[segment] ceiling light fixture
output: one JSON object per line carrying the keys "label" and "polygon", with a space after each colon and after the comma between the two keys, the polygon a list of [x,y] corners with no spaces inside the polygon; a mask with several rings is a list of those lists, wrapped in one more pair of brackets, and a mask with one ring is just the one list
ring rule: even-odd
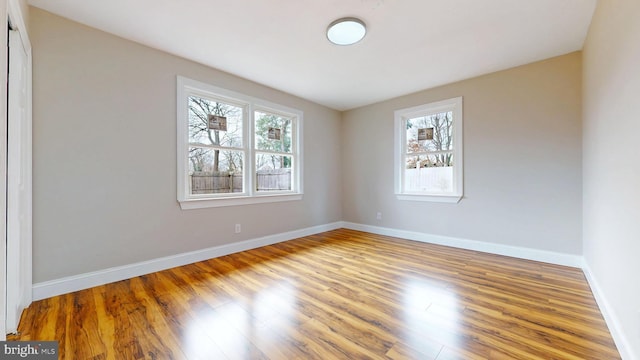
{"label": "ceiling light fixture", "polygon": [[327,27],[327,37],[330,42],[337,45],[351,45],[356,43],[363,39],[366,33],[366,27],[363,21],[359,19],[351,17],[343,18],[334,21]]}

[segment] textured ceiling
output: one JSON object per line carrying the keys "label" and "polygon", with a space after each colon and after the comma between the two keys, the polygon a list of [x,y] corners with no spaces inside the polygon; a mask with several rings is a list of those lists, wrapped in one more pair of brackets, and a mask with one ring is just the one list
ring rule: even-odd
{"label": "textured ceiling", "polygon": [[[568,53],[582,48],[595,6],[596,0],[318,0],[107,0],[28,0],[31,5],[90,26],[251,80],[339,110],[345,110],[448,83]],[[325,31],[328,24],[339,17],[357,16],[367,24],[368,32],[364,40],[353,46],[336,46],[327,41]]]}

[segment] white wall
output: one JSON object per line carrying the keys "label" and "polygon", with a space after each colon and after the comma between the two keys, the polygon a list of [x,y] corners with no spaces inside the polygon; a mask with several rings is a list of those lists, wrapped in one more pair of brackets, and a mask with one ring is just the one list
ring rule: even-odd
{"label": "white wall", "polygon": [[[2,119],[0,126],[0,190],[0,221],[0,260],[0,299],[0,341],[6,340],[6,287],[7,283],[6,272],[6,251],[7,247],[6,228],[6,203],[7,151],[6,153],[7,145],[7,90],[6,86],[0,86],[0,113],[5,114]],[[0,18],[4,19],[4,24],[6,25],[8,21],[8,0],[0,0]],[[7,69],[8,65],[7,61],[8,57],[7,47],[3,46],[0,52],[0,69]],[[8,31],[7,26],[2,26],[0,30],[0,39],[8,44]],[[7,72],[3,70],[0,74],[0,83],[7,84]]]}
{"label": "white wall", "polygon": [[583,141],[584,227],[584,254],[588,268],[611,312],[610,328],[621,337],[616,338],[621,352],[627,355],[626,359],[640,359],[640,243],[640,100],[640,13],[640,3],[636,0],[599,1],[588,35],[584,50],[584,132]]}
{"label": "white wall", "polygon": [[[576,255],[581,252],[581,54],[577,52],[551,59],[416,93],[346,112],[342,122],[343,162],[343,216],[345,221],[482,242]],[[464,198],[457,204],[400,201],[395,198],[393,184],[394,110],[414,106],[463,95],[464,121]],[[381,222],[374,219],[377,211],[384,213]]]}
{"label": "white wall", "polygon": [[[234,76],[89,28],[35,8],[31,8],[31,33],[34,52],[34,245],[34,283],[40,282],[187,252],[341,220],[339,116],[338,112]],[[177,74],[304,111],[304,199],[300,201],[246,206],[182,211],[176,200],[176,78]],[[242,233],[234,234],[234,223],[242,223]]]}

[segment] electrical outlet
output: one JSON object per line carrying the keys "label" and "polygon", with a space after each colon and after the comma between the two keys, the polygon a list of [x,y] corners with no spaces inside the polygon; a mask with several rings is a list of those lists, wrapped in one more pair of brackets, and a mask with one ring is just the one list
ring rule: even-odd
{"label": "electrical outlet", "polygon": [[241,231],[241,224],[235,224],[235,233],[240,233]]}
{"label": "electrical outlet", "polygon": [[376,218],[377,220],[381,220],[382,218],[382,214],[381,212],[377,212],[376,214]]}

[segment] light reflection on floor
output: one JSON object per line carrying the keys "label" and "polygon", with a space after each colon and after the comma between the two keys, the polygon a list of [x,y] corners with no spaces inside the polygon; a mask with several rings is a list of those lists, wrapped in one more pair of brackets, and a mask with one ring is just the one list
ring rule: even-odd
{"label": "light reflection on floor", "polygon": [[440,347],[444,345],[455,347],[459,345],[460,339],[456,334],[460,326],[461,316],[464,307],[460,305],[456,295],[441,285],[437,285],[432,282],[415,279],[406,281],[406,289],[403,294],[403,319],[407,329],[404,338],[408,346],[425,353],[433,352],[434,343]]}
{"label": "light reflection on floor", "polygon": [[185,330],[182,342],[185,354],[188,358],[207,359],[214,359],[219,354],[231,358],[253,358],[251,352],[256,350],[249,340],[262,343],[277,342],[274,338],[278,336],[277,331],[271,328],[273,324],[294,322],[297,309],[296,287],[290,283],[286,281],[266,285],[262,290],[254,294],[250,303],[233,301],[217,307],[204,306],[197,310]]}

